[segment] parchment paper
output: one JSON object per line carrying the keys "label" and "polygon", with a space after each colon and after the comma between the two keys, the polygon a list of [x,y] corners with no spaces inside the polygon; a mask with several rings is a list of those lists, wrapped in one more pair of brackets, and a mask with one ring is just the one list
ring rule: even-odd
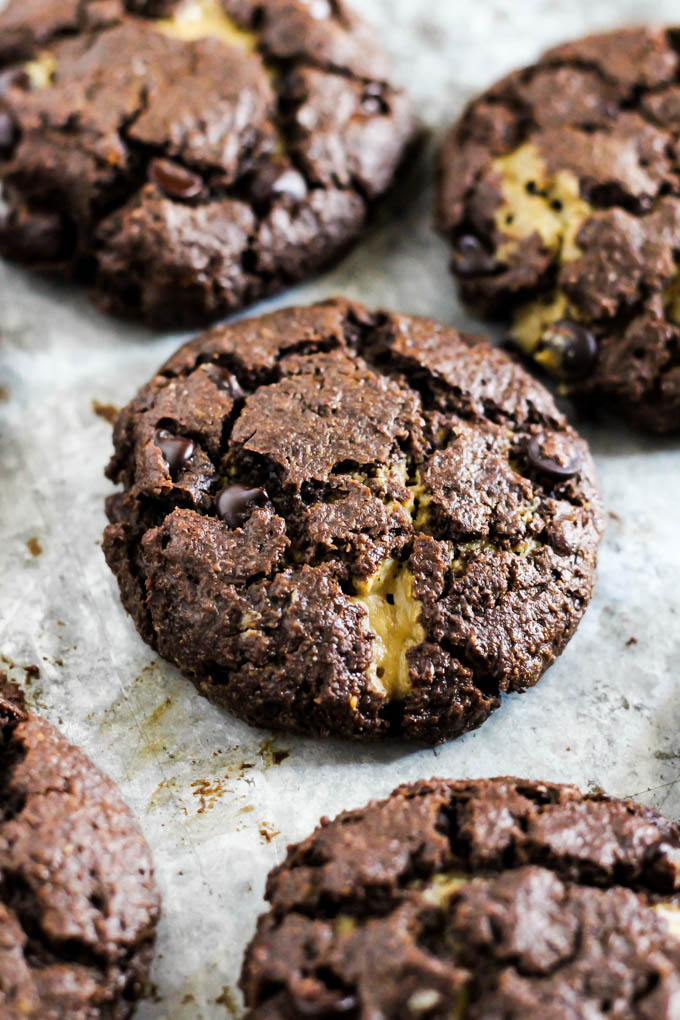
{"label": "parchment paper", "polygon": [[[680,582],[680,441],[642,438],[614,420],[581,426],[592,443],[609,516],[595,600],[565,654],[532,692],[510,698],[481,730],[434,750],[416,750],[406,745],[358,746],[277,736],[250,728],[211,706],[142,643],[122,609],[100,548],[104,496],[111,490],[102,473],[110,451],[110,425],[93,412],[92,401],[121,406],[181,341],[181,336],[158,336],[97,314],[80,290],[47,283],[0,264],[0,653],[27,688],[29,700],[119,782],[154,851],[164,907],[153,977],[154,995],[139,1008],[139,1020],[218,1020],[241,1012],[236,986],[242,953],[261,909],[266,872],[282,858],[287,842],[306,836],[320,817],[386,794],[399,782],[421,777],[514,774],[565,781],[635,797],[680,818],[680,731],[678,597]],[[591,30],[647,20],[673,19],[678,6],[670,0],[520,0],[361,0],[362,12],[374,21],[435,140],[473,93],[514,67],[529,61],[548,45]],[[275,304],[306,302],[337,293],[401,311],[429,314],[462,327],[476,326],[460,308],[447,272],[447,251],[431,230],[431,149],[359,248],[329,275],[282,297]]]}

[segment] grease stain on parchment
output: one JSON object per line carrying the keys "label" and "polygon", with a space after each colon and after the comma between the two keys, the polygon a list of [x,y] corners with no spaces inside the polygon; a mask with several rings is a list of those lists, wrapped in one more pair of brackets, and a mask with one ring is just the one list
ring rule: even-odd
{"label": "grease stain on parchment", "polygon": [[187,702],[186,681],[168,674],[161,660],[153,659],[147,664],[103,714],[92,715],[89,721],[98,726],[100,734],[108,741],[122,732],[127,734],[125,761],[129,778],[156,764],[162,766],[163,776],[154,789],[147,803],[147,813],[159,812],[172,804],[193,827],[201,825],[201,838],[210,836],[210,830],[225,826],[225,811],[234,832],[255,826],[262,841],[270,842],[279,832],[267,821],[248,818],[254,809],[250,801],[255,777],[283,764],[290,756],[290,749],[278,745],[274,738],[225,747],[214,747],[215,735],[201,740],[201,719],[190,714],[195,706]]}
{"label": "grease stain on parchment", "polygon": [[[196,1020],[197,1015],[215,1017],[225,1015],[237,1020],[245,1015],[240,994],[231,984],[225,982],[226,975],[216,962],[210,962],[190,975],[177,990],[165,997],[166,1015],[173,1020]],[[207,1008],[208,1013],[201,1012],[201,1007]],[[215,1011],[214,1005],[223,1009]]]}
{"label": "grease stain on parchment", "polygon": [[215,1003],[222,1006],[234,1018],[238,1018],[241,1012],[237,999],[233,991],[229,985],[224,985],[220,994],[216,999]]}

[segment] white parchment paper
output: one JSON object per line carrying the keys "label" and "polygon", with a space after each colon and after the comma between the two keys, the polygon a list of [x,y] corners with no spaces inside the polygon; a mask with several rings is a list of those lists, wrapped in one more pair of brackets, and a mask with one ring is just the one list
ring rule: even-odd
{"label": "white parchment paper", "polygon": [[[110,453],[110,426],[93,412],[92,401],[122,406],[183,338],[156,335],[99,315],[77,289],[49,284],[0,263],[0,653],[13,676],[27,684],[28,699],[119,782],[153,849],[165,906],[153,976],[154,995],[139,1008],[140,1020],[216,1020],[242,1012],[236,986],[242,953],[261,909],[265,875],[283,856],[287,842],[306,836],[320,817],[388,793],[397,783],[422,777],[512,774],[566,781],[640,799],[680,819],[680,636],[678,622],[680,575],[680,440],[644,439],[613,420],[581,427],[591,441],[609,514],[595,599],[568,650],[533,691],[510,698],[481,730],[434,750],[416,750],[406,745],[358,746],[277,736],[250,728],[203,701],[177,671],[154,656],[124,614],[100,548],[104,498],[111,488],[101,473]],[[592,30],[648,20],[672,21],[679,11],[673,0],[361,0],[360,8],[375,23],[435,140],[474,93],[516,65],[527,63],[548,45]],[[479,327],[462,311],[447,273],[447,249],[431,230],[431,159],[425,157],[403,191],[358,248],[334,272],[267,305],[306,302],[337,293],[400,311],[428,314],[462,327]],[[40,676],[25,675],[31,665],[39,666]]]}

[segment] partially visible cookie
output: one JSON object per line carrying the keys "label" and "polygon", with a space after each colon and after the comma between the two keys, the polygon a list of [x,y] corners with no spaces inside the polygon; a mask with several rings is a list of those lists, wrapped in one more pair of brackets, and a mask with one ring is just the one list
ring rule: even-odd
{"label": "partially visible cookie", "polygon": [[476,727],[500,704],[500,694],[534,685],[570,639],[590,600],[603,521],[589,449],[558,411],[545,388],[489,343],[426,319],[381,313],[339,300],[283,311],[212,330],[180,349],[122,412],[114,429],[115,452],[106,473],[124,489],[108,501],[104,551],[120,587],[122,600],[145,640],[189,676],[203,694],[255,724],[351,738],[390,734],[436,742]]}
{"label": "partially visible cookie", "polygon": [[6,206],[0,225],[0,253],[30,266],[91,281],[99,305],[162,326],[209,321],[311,274],[340,255],[360,234],[370,206],[388,189],[416,133],[407,98],[391,84],[385,55],[368,27],[340,0],[59,0],[12,0],[0,17],[0,174]]}
{"label": "partially visible cookie", "polygon": [[440,154],[439,225],[453,246],[452,268],[465,299],[490,314],[513,318],[511,334],[520,349],[561,380],[566,391],[582,400],[611,405],[646,428],[662,432],[680,431],[680,73],[677,30],[635,28],[587,38],[555,48],[530,67],[513,73],[471,102],[444,143]]}
{"label": "partially visible cookie", "polygon": [[131,1016],[143,991],[151,963],[159,906],[150,852],[116,786],[93,766],[81,751],[67,743],[49,723],[25,710],[14,689],[0,679],[0,1016],[5,1020],[119,1020]]}
{"label": "partially visible cookie", "polygon": [[270,904],[246,953],[241,979],[250,1020],[334,1017],[398,1020],[676,1020],[680,998],[680,836],[677,827],[650,809],[555,784],[506,778],[458,781],[432,780],[398,788],[389,798],[323,822],[309,838],[289,849],[286,860],[269,875],[266,895]]}

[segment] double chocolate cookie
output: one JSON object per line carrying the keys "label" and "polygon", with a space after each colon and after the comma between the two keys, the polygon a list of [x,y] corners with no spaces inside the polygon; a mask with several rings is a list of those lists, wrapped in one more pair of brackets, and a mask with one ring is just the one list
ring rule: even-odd
{"label": "double chocolate cookie", "polygon": [[97,771],[81,751],[68,744],[50,724],[25,710],[15,690],[0,679],[0,1015],[5,1020],[121,1020],[131,1015],[144,988],[152,957],[159,902],[149,849],[114,784]]}
{"label": "double chocolate cookie", "polygon": [[469,781],[433,780],[399,788],[386,800],[323,822],[312,836],[289,850],[286,860],[270,874],[266,891],[271,910],[261,918],[240,977],[250,1018],[348,1017],[420,1020],[675,1020],[680,1000],[680,835],[676,826],[641,805],[580,794],[575,787],[509,779]]}
{"label": "double chocolate cookie", "polygon": [[109,499],[104,553],[119,582],[122,599],[144,639],[191,678],[203,694],[255,724],[350,737],[391,734],[436,741],[476,727],[499,705],[501,693],[531,687],[569,641],[590,599],[602,517],[588,449],[557,411],[549,394],[505,354],[482,341],[428,320],[375,312],[340,300],[284,311],[212,330],[179,350],[121,413],[114,431],[115,452],[106,473],[125,490]]}
{"label": "double chocolate cookie", "polygon": [[100,306],[163,326],[208,321],[308,275],[338,256],[361,232],[369,206],[389,187],[415,133],[406,96],[389,84],[386,58],[367,27],[339,0],[59,0],[12,0],[0,19],[0,171],[5,207],[0,223],[0,253],[31,266],[91,281]]}
{"label": "double chocolate cookie", "polygon": [[470,104],[442,146],[440,161],[439,225],[454,247],[452,267],[465,299],[490,314],[513,317],[512,335],[519,348],[560,379],[566,391],[584,401],[612,406],[647,428],[666,433],[680,430],[680,51],[678,31],[638,28],[591,37],[550,50],[536,64],[508,76]]}

